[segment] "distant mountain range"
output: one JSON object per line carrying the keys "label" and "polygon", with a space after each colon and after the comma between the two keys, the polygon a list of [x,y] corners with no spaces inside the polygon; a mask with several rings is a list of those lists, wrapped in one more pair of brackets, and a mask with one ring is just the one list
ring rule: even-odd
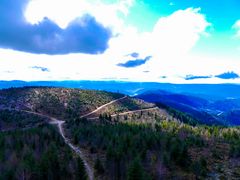
{"label": "distant mountain range", "polygon": [[160,90],[156,90],[152,91],[147,91],[135,97],[137,97],[146,101],[164,104],[188,114],[202,122],[206,124],[219,124],[216,122],[226,125],[240,125],[240,98],[237,99],[227,98],[220,100],[211,98],[204,98],[195,94],[193,95],[189,95],[172,93]]}
{"label": "distant mountain range", "polygon": [[129,95],[136,95],[141,94],[147,91],[158,90],[162,90],[178,94],[193,95],[204,98],[216,100],[229,99],[233,99],[240,98],[240,84],[174,84],[166,83],[144,82],[134,82],[112,81],[30,81],[28,82],[24,81],[20,81],[0,81],[0,88],[18,87],[29,86],[45,86],[74,88],[89,89],[100,90],[104,90],[112,92],[118,92]]}
{"label": "distant mountain range", "polygon": [[187,113],[193,117],[198,119],[205,123],[218,122],[228,125],[240,125],[240,85],[236,84],[175,84],[163,83],[141,82],[132,82],[110,81],[36,81],[32,82],[18,81],[0,81],[0,89],[13,87],[34,86],[45,86],[58,87],[79,88],[84,89],[105,90],[111,92],[117,92],[137,97],[150,102],[156,102],[165,104],[180,111]]}

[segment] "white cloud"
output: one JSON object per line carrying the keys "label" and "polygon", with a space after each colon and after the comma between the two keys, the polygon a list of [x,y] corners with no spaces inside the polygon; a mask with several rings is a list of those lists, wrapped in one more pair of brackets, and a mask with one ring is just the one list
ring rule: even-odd
{"label": "white cloud", "polygon": [[86,11],[88,5],[85,1],[73,0],[31,0],[29,3],[25,12],[25,16],[28,21],[34,24],[40,22],[45,17],[47,17],[57,23],[60,27],[65,28],[68,24],[71,21],[77,17],[82,15],[87,12]]}
{"label": "white cloud", "polygon": [[239,20],[237,21],[236,21],[232,27],[235,31],[236,29],[236,32],[235,37],[240,38],[240,20]]}
{"label": "white cloud", "polygon": [[[220,74],[227,71],[233,71],[240,74],[238,61],[230,60],[223,57],[189,56],[182,60],[174,61],[164,61],[158,64],[154,69],[151,64],[146,64],[146,66],[141,66],[135,69],[123,68],[114,65],[116,61],[112,61],[112,55],[106,54],[96,56],[96,55],[75,54],[51,56],[49,55],[39,55],[31,54],[9,50],[0,50],[1,57],[0,62],[0,74],[1,80],[12,80],[16,79],[21,80],[62,80],[66,79],[79,80],[100,80],[113,77],[117,80],[124,80],[121,78],[128,78],[129,81],[153,81],[160,82],[183,83],[224,83],[229,82],[236,83],[240,83],[240,79],[228,80],[224,80],[216,78],[214,79],[206,79],[202,80],[200,79],[192,81],[186,81],[181,77],[185,77],[188,74],[198,75],[209,74]],[[51,72],[40,72],[28,67],[39,66],[48,68]],[[165,79],[158,78],[162,75],[166,76],[168,77]],[[152,70],[148,73],[144,73],[143,70]],[[5,73],[10,72],[12,73]]]}
{"label": "white cloud", "polygon": [[133,51],[134,49],[145,55],[154,54],[156,55],[161,54],[173,54],[186,53],[196,44],[200,37],[205,33],[205,29],[210,25],[205,19],[205,16],[201,14],[199,8],[195,9],[191,8],[177,11],[171,15],[159,19],[154,28],[153,32],[147,33],[139,33],[135,27],[130,27],[124,24],[124,18],[119,17],[119,13],[126,17],[130,7],[134,5],[134,0],[123,0],[116,3],[109,4],[105,4],[100,1],[95,1],[95,3],[90,3],[86,0],[32,0],[29,5],[26,11],[26,16],[29,22],[35,23],[41,21],[45,15],[57,23],[63,28],[66,27],[69,22],[75,18],[84,14],[89,13],[96,18],[98,22],[102,23],[104,26],[111,27],[115,35],[118,34],[118,37],[114,38],[110,42],[110,52],[114,53],[115,56],[126,53],[125,51]]}
{"label": "white cloud", "polygon": [[117,37],[113,39],[110,43],[115,51],[135,51],[140,51],[140,53],[144,52],[145,55],[147,53],[152,55],[165,54],[171,55],[172,54],[181,54],[189,52],[195,45],[198,41],[202,35],[207,35],[206,28],[211,25],[206,20],[204,15],[200,13],[200,9],[187,8],[189,9],[177,11],[171,15],[166,17],[160,18],[154,27],[152,32],[146,33],[139,33],[135,27],[129,27],[125,28],[123,32]]}
{"label": "white cloud", "polygon": [[91,15],[95,17],[97,21],[105,26],[112,28],[114,33],[118,33],[123,27],[124,22],[119,16],[128,16],[129,8],[133,5],[135,0],[122,0],[116,3],[109,4],[105,4],[101,1],[92,1],[90,2],[86,0],[32,0],[28,5],[25,14],[26,19],[31,23],[37,23],[41,21],[45,17],[47,17],[55,22],[62,28],[67,27],[68,23],[75,19],[75,18],[80,17],[86,13]]}
{"label": "white cloud", "polygon": [[[110,40],[109,45],[109,49],[103,54],[97,55],[74,54],[53,56],[45,55],[37,55],[9,50],[0,50],[1,59],[0,62],[0,75],[1,79],[10,80],[14,79],[31,80],[61,80],[69,78],[73,80],[98,80],[106,78],[116,77],[116,80],[122,80],[122,78],[127,78],[131,81],[156,81],[178,83],[190,83],[190,81],[184,81],[182,77],[188,74],[200,75],[205,74],[219,74],[227,71],[226,69],[240,74],[237,62],[228,58],[203,56],[192,54],[191,50],[198,42],[201,37],[207,35],[207,27],[210,26],[205,17],[200,11],[200,9],[189,8],[185,10],[180,10],[175,12],[171,15],[159,19],[151,32],[140,33],[136,27],[127,26],[124,21],[119,15],[119,11],[123,16],[127,16],[129,9],[134,2],[133,0],[119,1],[119,3],[105,5],[98,1],[94,4],[90,5],[88,1],[70,0],[33,0],[32,2],[42,2],[48,3],[48,6],[39,6],[40,4],[35,5],[36,7],[27,11],[32,19],[31,22],[35,23],[46,15],[55,21],[63,27],[70,21],[76,17],[88,12],[97,18],[97,20],[107,26],[111,26],[118,35]],[[140,53],[140,59],[150,55],[154,57],[144,65],[134,68],[122,68],[115,65],[130,59],[126,55],[133,52]],[[48,68],[51,72],[41,72],[30,69],[32,66],[39,66]],[[227,80],[213,79],[204,79],[205,82],[224,82]],[[161,76],[167,76],[166,80],[159,78]],[[195,80],[194,82],[200,82],[203,80]],[[143,73],[147,70],[150,73]],[[237,78],[234,82],[240,81]],[[3,73],[7,71],[12,73]],[[49,7],[50,2],[53,4]]]}
{"label": "white cloud", "polygon": [[201,35],[206,35],[206,29],[210,24],[206,20],[204,15],[200,13],[200,8],[192,9],[194,8],[189,8],[185,10],[180,10],[167,17],[160,18],[154,28],[151,42],[155,42],[155,49],[157,52],[168,53],[185,53],[191,50],[199,40]]}
{"label": "white cloud", "polygon": [[154,57],[144,65],[139,67],[134,70],[137,71],[141,71],[146,69],[150,71],[147,75],[151,76],[151,78],[158,77],[162,75],[178,76],[176,75],[185,71],[188,71],[189,66],[186,64],[195,60],[191,59],[190,61],[189,55],[192,49],[197,43],[201,37],[207,35],[207,27],[211,25],[208,23],[204,15],[200,13],[200,9],[189,8],[185,10],[181,10],[177,11],[171,15],[166,17],[160,18],[154,27],[152,32],[139,33],[136,28],[132,27],[125,28],[123,32],[117,37],[111,39],[109,43],[110,47],[106,53],[112,54],[114,60],[116,64],[120,61],[125,63],[126,59],[123,55],[129,54],[133,52],[138,52],[143,58],[150,55]]}

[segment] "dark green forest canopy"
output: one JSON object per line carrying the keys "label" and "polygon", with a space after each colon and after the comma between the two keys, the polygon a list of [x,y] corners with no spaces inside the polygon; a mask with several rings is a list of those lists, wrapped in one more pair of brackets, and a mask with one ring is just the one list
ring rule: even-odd
{"label": "dark green forest canopy", "polygon": [[[104,166],[104,170],[105,176],[123,179],[130,176],[129,173],[132,175],[135,168],[131,166],[141,167],[142,171],[142,178],[158,179],[160,177],[170,178],[177,177],[187,178],[206,177],[208,173],[212,170],[213,162],[218,159],[214,155],[224,153],[220,150],[216,150],[218,143],[223,145],[225,144],[230,147],[229,154],[229,158],[232,157],[238,158],[240,150],[239,142],[240,129],[236,128],[229,128],[202,126],[195,126],[195,127],[177,122],[166,121],[162,121],[152,126],[152,124],[127,123],[109,124],[107,122],[99,124],[87,121],[82,119],[83,120],[69,121],[66,126],[68,132],[74,143],[85,148],[89,149],[92,154],[105,154],[105,158],[101,158],[101,162]],[[205,149],[209,151],[209,155],[202,153],[198,154],[196,158],[194,154],[197,149]],[[156,168],[156,166],[161,166],[161,173]],[[211,161],[207,160],[211,157]]]}
{"label": "dark green forest canopy", "polygon": [[30,129],[25,131],[19,130],[9,132],[5,132],[0,134],[0,179],[40,179],[87,179],[85,171],[84,166],[81,160],[73,154],[71,150],[64,142],[62,138],[54,127],[50,126],[43,125],[43,126],[35,128]]}

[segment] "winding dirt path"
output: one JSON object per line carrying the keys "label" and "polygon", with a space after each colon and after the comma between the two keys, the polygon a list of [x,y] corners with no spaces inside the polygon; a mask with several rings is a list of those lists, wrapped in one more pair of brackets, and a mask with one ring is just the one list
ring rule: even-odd
{"label": "winding dirt path", "polygon": [[132,113],[142,112],[154,110],[160,109],[157,107],[153,107],[151,108],[136,110],[134,110],[120,113],[119,114],[115,114],[111,115],[111,117],[115,117],[119,115],[120,116]]}
{"label": "winding dirt path", "polygon": [[[66,122],[62,120],[59,120],[55,118],[49,116],[43,115],[39,113],[32,112],[33,114],[37,114],[38,115],[47,117],[51,120],[50,123],[51,124],[57,125],[59,132],[63,138],[66,144],[81,158],[83,162],[86,169],[87,175],[88,173],[89,180],[93,180],[94,178],[94,172],[87,162],[86,159],[86,158],[80,149],[80,148],[71,143],[71,141],[65,136],[63,126],[63,124]],[[95,113],[105,107],[121,100],[127,98],[127,96],[125,96],[118,99],[114,100],[99,107],[93,111],[84,115],[80,116],[80,118],[83,118]]]}
{"label": "winding dirt path", "polygon": [[127,98],[127,96],[124,96],[124,97],[114,100],[110,102],[99,107],[93,111],[84,115],[80,116],[80,118],[84,118],[95,113],[105,107],[119,101],[123,99]]}
{"label": "winding dirt path", "polygon": [[89,180],[94,180],[94,172],[87,162],[85,157],[80,148],[72,144],[70,140],[65,136],[64,132],[63,125],[65,122],[65,121],[57,119],[53,117],[39,113],[30,111],[26,111],[22,110],[24,112],[25,112],[47,118],[50,120],[49,123],[49,124],[56,125],[58,128],[60,134],[63,138],[65,143],[81,158],[84,164]]}
{"label": "winding dirt path", "polygon": [[65,136],[63,128],[63,123],[64,125],[65,121],[58,120],[54,118],[51,118],[52,121],[49,123],[52,124],[57,125],[58,128],[60,133],[64,140],[67,145],[81,158],[84,164],[89,180],[93,180],[94,178],[94,173],[92,169],[87,162],[85,157],[81,150],[80,149],[80,148],[72,144],[70,140]]}
{"label": "winding dirt path", "polygon": [[[153,110],[157,110],[160,108],[156,107],[152,107],[152,108],[143,109],[128,111],[116,114],[112,114],[111,117],[121,116],[133,113],[142,112],[144,112]],[[100,117],[92,117],[87,119],[91,120],[95,120],[99,118]]]}
{"label": "winding dirt path", "polygon": [[[57,126],[60,134],[63,138],[66,144],[81,158],[84,164],[89,180],[93,180],[94,178],[94,172],[93,170],[88,163],[87,164],[86,158],[80,149],[80,148],[71,143],[70,139],[67,138],[64,133],[63,125],[65,122],[65,121],[57,119],[53,117],[39,113],[31,111],[27,111],[23,110],[21,111],[29,113],[43,117],[45,117],[49,119],[50,120],[49,124],[52,124]],[[79,118],[83,118],[95,113],[105,107],[121,100],[127,98],[127,96],[125,96],[118,99],[114,100],[99,107],[93,111],[84,115],[83,115]]]}
{"label": "winding dirt path", "polygon": [[[49,124],[52,124],[57,126],[60,134],[63,138],[66,144],[81,158],[84,164],[89,180],[94,180],[94,172],[93,170],[87,162],[85,156],[80,149],[80,148],[71,143],[70,139],[68,139],[65,135],[63,125],[65,122],[65,121],[57,119],[53,117],[39,113],[31,111],[21,110],[21,111],[36,115],[47,118],[50,120]],[[93,114],[105,107],[121,100],[127,98],[127,96],[125,96],[118,99],[114,100],[99,107],[93,111],[84,115],[80,116],[80,118],[83,118]],[[125,112],[118,114],[119,115],[123,115],[136,112],[147,111],[152,110],[157,108],[158,107],[153,107],[153,108],[138,110],[131,111]],[[115,114],[111,116],[116,116],[118,115],[116,114]],[[91,119],[90,117],[89,119]]]}

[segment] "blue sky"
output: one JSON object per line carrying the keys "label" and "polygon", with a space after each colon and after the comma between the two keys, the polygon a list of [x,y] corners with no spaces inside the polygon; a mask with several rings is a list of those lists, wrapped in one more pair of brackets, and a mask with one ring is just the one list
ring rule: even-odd
{"label": "blue sky", "polygon": [[0,27],[0,74],[1,80],[94,80],[108,79],[112,80],[145,81],[180,83],[240,83],[240,0],[213,0],[209,1],[195,0],[113,0],[1,0],[0,5],[0,18],[1,22]]}
{"label": "blue sky", "polygon": [[239,12],[240,2],[237,0],[217,0],[219,1],[213,0],[209,1],[195,0],[175,0],[171,1],[167,0],[163,1],[149,0],[139,0],[133,8],[132,6],[132,10],[129,14],[129,21],[136,25],[140,27],[142,23],[140,22],[138,18],[145,18],[145,16],[150,17],[148,24],[149,25],[146,29],[150,30],[154,25],[159,18],[170,15],[176,11],[180,9],[186,9],[190,7],[195,8],[201,8],[201,12],[207,16],[207,19],[213,23],[218,32],[222,32],[226,31],[228,32],[231,27],[239,18]]}

